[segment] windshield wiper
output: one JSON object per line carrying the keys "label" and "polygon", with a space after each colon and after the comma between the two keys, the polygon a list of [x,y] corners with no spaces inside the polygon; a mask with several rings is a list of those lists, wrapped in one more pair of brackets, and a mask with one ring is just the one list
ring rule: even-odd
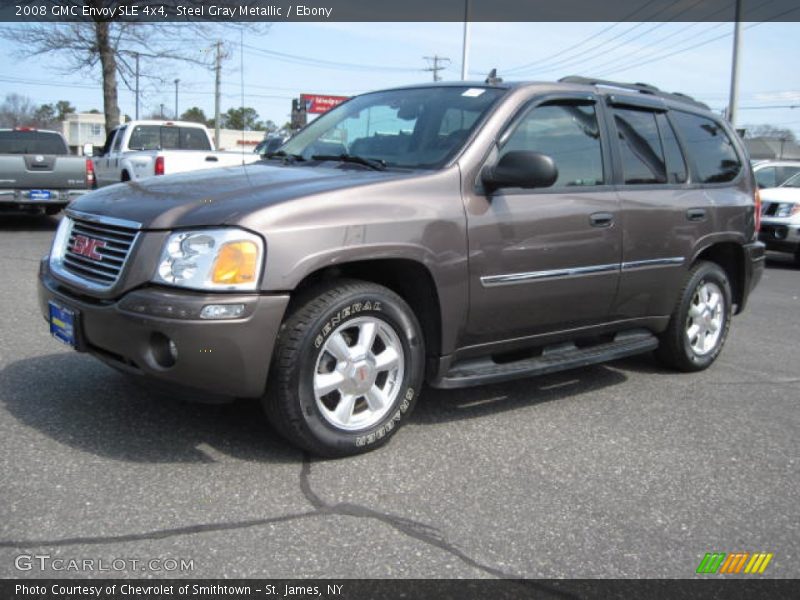
{"label": "windshield wiper", "polygon": [[299,162],[307,160],[300,154],[289,154],[284,151],[280,150],[279,151],[263,154],[262,156],[267,159],[276,159],[274,158],[283,159],[287,163]]}
{"label": "windshield wiper", "polygon": [[344,153],[337,155],[312,155],[312,160],[329,161],[336,161],[353,163],[362,165],[372,169],[382,171],[386,169],[386,162],[380,159],[372,159]]}

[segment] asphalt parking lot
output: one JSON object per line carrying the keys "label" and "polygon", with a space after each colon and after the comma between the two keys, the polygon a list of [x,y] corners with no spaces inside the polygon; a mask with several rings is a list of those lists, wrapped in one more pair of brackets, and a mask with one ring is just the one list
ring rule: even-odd
{"label": "asphalt parking lot", "polygon": [[[51,338],[35,303],[36,264],[48,247],[57,222],[53,218],[0,216],[0,577],[106,576],[265,577],[529,577],[534,578],[691,577],[706,552],[774,552],[764,577],[800,578],[800,270],[787,260],[773,257],[746,313],[736,318],[722,358],[707,372],[690,375],[667,372],[646,356],[535,379],[467,390],[425,392],[410,422],[388,447],[364,456],[334,461],[310,460],[272,435],[255,401],[213,406],[193,404],[142,388],[90,357],[73,353]],[[182,559],[194,561],[192,571],[126,569],[109,573],[16,569],[15,560],[20,554],[82,559]]]}

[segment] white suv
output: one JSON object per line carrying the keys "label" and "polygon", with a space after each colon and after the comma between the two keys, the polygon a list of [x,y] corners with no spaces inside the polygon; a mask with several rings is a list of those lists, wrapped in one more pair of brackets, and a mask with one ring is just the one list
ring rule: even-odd
{"label": "white suv", "polygon": [[793,253],[796,263],[800,264],[800,171],[778,187],[769,188],[760,190],[762,202],[762,218],[759,239],[766,244],[768,250]]}

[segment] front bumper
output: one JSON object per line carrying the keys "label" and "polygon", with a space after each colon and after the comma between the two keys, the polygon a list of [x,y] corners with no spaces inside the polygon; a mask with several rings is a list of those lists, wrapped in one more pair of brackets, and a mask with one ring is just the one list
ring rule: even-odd
{"label": "front bumper", "polygon": [[[135,374],[219,395],[241,397],[257,397],[263,394],[274,345],[289,299],[289,295],[212,294],[153,287],[134,290],[113,301],[101,301],[76,294],[53,277],[45,259],[40,268],[38,294],[40,309],[45,319],[49,318],[49,300],[78,311],[77,350],[88,352],[116,368]],[[197,315],[203,305],[219,303],[240,303],[246,305],[242,318],[227,320],[202,320],[196,317],[180,318],[179,315]],[[166,340],[171,340],[178,351],[173,364],[165,358]],[[155,316],[144,312],[170,316]]]}
{"label": "front bumper", "polygon": [[759,234],[759,240],[765,244],[767,249],[772,251],[796,253],[800,247],[800,221],[795,217],[791,218],[762,218],[761,227]]}
{"label": "front bumper", "polygon": [[763,275],[765,267],[765,246],[761,241],[743,245],[745,254],[744,269],[744,277],[742,295],[737,307],[737,313],[741,313],[744,309],[751,293],[755,288],[761,279]]}

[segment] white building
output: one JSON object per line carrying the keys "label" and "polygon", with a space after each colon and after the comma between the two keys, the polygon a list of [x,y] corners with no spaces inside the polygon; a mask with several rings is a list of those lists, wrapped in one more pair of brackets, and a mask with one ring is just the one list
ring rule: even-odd
{"label": "white building", "polygon": [[67,115],[67,119],[61,122],[61,132],[66,139],[71,151],[77,154],[82,154],[82,148],[84,144],[89,143],[99,147],[103,146],[106,137],[105,130],[105,116],[101,113],[73,113]]}

